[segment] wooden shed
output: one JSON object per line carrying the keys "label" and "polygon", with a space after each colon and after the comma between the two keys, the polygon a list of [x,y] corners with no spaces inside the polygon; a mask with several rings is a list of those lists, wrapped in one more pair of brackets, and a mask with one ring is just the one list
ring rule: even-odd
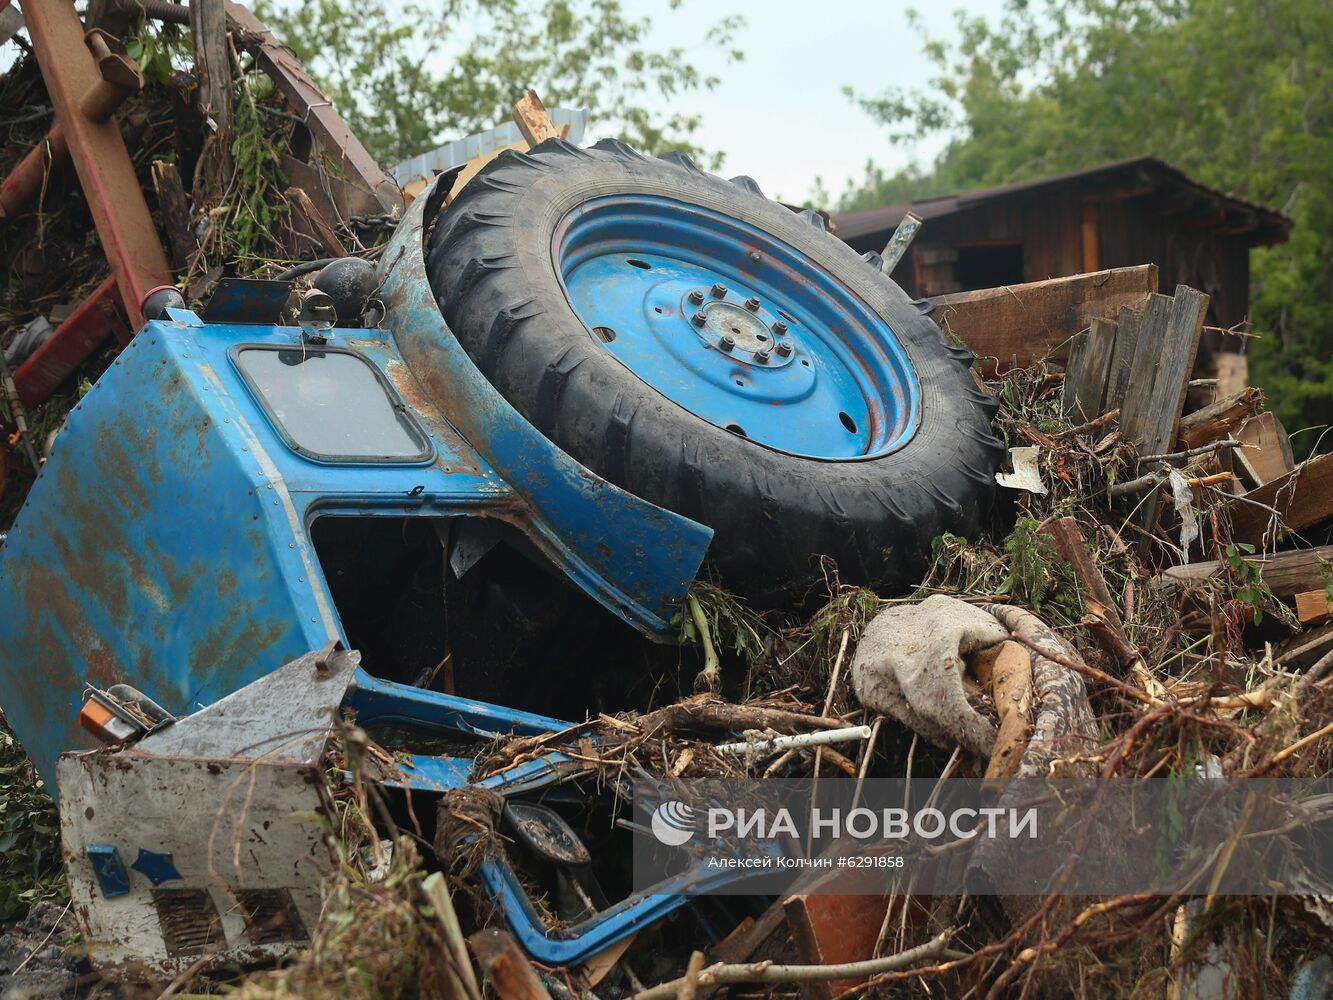
{"label": "wooden shed", "polygon": [[925,297],[1147,263],[1157,264],[1161,289],[1187,284],[1210,295],[1208,323],[1226,330],[1248,319],[1249,248],[1285,241],[1292,223],[1280,213],[1199,183],[1156,157],[1141,157],[1052,177],[833,216],[836,234],[860,251],[881,251],[908,210],[925,221],[922,229],[893,276],[912,295]]}

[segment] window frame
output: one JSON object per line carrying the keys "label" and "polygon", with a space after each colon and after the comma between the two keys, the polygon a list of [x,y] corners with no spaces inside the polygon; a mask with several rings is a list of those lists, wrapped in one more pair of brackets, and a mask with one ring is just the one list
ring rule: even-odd
{"label": "window frame", "polygon": [[[250,394],[263,413],[269,425],[288,449],[310,461],[330,466],[355,465],[422,466],[432,461],[436,454],[434,441],[381,370],[364,354],[346,347],[328,344],[322,345],[255,343],[234,344],[228,351],[230,361]],[[241,357],[244,352],[257,350],[279,352],[302,351],[310,353],[348,355],[369,369],[396,415],[405,422],[410,435],[421,443],[422,450],[412,456],[332,455],[314,451],[298,442],[272,408],[261,389],[243,363]]]}

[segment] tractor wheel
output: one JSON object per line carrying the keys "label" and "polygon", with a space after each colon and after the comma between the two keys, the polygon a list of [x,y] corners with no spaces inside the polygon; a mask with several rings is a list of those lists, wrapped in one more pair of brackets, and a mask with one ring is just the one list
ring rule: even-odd
{"label": "tractor wheel", "polygon": [[505,152],[477,175],[439,215],[429,242],[428,273],[444,317],[472,360],[519,412],[577,461],[617,486],[715,529],[709,557],[726,585],[762,606],[798,601],[831,557],[843,581],[899,591],[918,580],[937,534],[975,534],[991,497],[1002,446],[989,427],[997,403],[979,389],[969,371],[971,352],[948,343],[933,322],[879,268],[876,256],[861,257],[828,232],[817,212],[796,213],[764,197],[751,178],[722,179],[703,172],[681,153],[651,159],[614,140],[585,150],[553,138],[527,153]]}

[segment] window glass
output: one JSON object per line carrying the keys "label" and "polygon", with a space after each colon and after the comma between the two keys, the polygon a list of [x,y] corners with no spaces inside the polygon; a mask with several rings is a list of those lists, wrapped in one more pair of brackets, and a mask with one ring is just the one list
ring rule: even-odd
{"label": "window glass", "polygon": [[271,419],[296,450],[321,458],[338,460],[415,461],[427,459],[431,450],[427,440],[370,364],[356,355],[340,351],[307,347],[288,349],[247,348],[237,352],[238,365],[265,405]]}

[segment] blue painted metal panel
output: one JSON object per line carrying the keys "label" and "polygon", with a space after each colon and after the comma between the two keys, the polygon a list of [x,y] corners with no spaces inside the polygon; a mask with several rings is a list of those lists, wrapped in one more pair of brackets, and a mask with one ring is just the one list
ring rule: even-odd
{"label": "blue painted metal panel", "polygon": [[448,328],[427,282],[422,240],[425,214],[436,193],[432,187],[413,203],[381,259],[381,297],[388,310],[385,323],[410,370],[426,396],[525,503],[517,519],[563,571],[583,589],[632,624],[663,636],[670,632],[670,622],[697,572],[712,535],[711,529],[653,505],[607,483],[554,446],[507,402],[480,372]]}
{"label": "blue painted metal panel", "polygon": [[608,352],[643,381],[696,416],[775,449],[824,460],[849,460],[886,454],[910,438],[919,420],[920,389],[914,370],[891,328],[841,282],[786,244],[742,221],[663,197],[619,195],[588,200],[562,220],[556,239],[560,270],[571,305]]}
{"label": "blue painted metal panel", "polygon": [[0,554],[0,689],[7,718],[51,789],[58,753],[91,745],[76,723],[85,679],[102,687],[128,681],[176,715],[221,697],[338,634],[337,623],[292,500],[255,438],[253,412],[246,418],[210,372],[209,357],[194,328],[170,323],[149,324],[70,414]]}

